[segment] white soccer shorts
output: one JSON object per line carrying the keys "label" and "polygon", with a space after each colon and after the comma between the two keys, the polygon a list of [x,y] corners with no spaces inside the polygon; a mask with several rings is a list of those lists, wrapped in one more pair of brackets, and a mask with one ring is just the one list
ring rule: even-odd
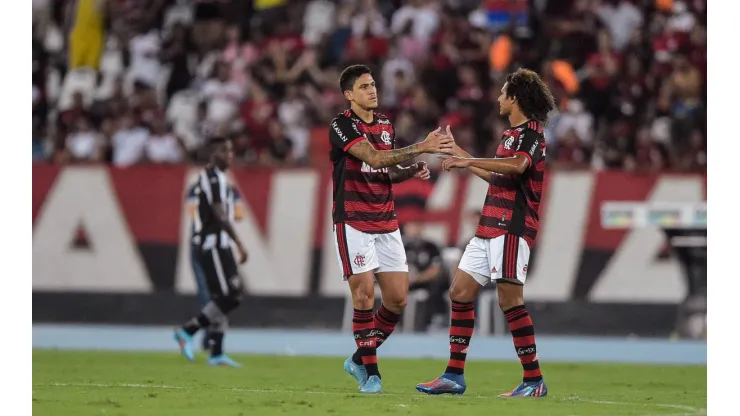
{"label": "white soccer shorts", "polygon": [[458,268],[470,274],[480,285],[484,286],[491,281],[502,280],[517,284],[524,284],[526,280],[530,250],[529,246],[523,238],[510,234],[506,234],[492,239],[486,239],[475,237],[469,242],[461,259]]}
{"label": "white soccer shorts", "polygon": [[352,275],[370,271],[378,273],[387,272],[409,272],[405,250],[399,229],[390,233],[372,234],[359,231],[344,223],[334,223],[335,244],[338,262],[345,280]]}

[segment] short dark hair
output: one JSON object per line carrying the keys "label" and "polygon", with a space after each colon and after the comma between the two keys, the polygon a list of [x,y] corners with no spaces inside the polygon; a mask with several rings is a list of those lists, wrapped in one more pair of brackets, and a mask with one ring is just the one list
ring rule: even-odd
{"label": "short dark hair", "polygon": [[230,138],[223,136],[218,136],[211,138],[208,143],[210,151],[212,152],[216,150],[220,145],[224,144],[229,141],[230,141]]}
{"label": "short dark hair", "polygon": [[555,109],[555,100],[550,90],[535,71],[527,69],[520,69],[508,75],[506,79],[508,85],[506,89],[506,96],[509,98],[515,98],[518,105],[524,115],[531,119],[541,122],[545,122],[549,112]]}
{"label": "short dark hair", "polygon": [[364,65],[358,64],[356,65],[352,65],[343,70],[340,76],[339,83],[342,94],[343,92],[348,90],[352,90],[355,82],[360,77],[365,74],[371,74],[372,72],[369,67]]}

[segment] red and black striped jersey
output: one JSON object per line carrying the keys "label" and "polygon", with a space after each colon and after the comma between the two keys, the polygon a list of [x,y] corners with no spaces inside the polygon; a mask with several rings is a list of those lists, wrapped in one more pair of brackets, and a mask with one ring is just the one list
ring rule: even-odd
{"label": "red and black striped jersey", "polygon": [[522,175],[501,175],[494,172],[486,197],[476,233],[476,237],[490,239],[506,234],[512,234],[524,238],[531,247],[533,245],[539,228],[539,208],[542,194],[545,169],[546,142],[543,133],[543,126],[537,121],[528,121],[522,125],[506,130],[496,152],[496,158],[506,158],[521,154],[529,159],[529,166]]}
{"label": "red and black striped jersey", "polygon": [[368,233],[388,233],[398,229],[389,168],[374,169],[348,152],[353,145],[366,138],[376,150],[390,150],[394,148],[395,134],[392,124],[388,118],[375,112],[372,123],[366,123],[350,109],[340,114],[332,120],[329,130],[329,135],[331,144],[330,159],[333,165],[333,223],[343,222],[360,231]]}

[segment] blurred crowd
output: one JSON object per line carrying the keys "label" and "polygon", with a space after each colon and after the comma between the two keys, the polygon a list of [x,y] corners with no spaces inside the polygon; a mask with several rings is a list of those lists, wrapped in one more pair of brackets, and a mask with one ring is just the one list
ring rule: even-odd
{"label": "blurred crowd", "polygon": [[451,125],[459,144],[479,156],[492,156],[507,122],[499,117],[496,101],[506,73],[523,66],[538,71],[554,92],[559,107],[547,125],[548,162],[563,168],[646,170],[706,170],[706,0],[141,0],[33,0],[33,160],[58,163],[107,162],[121,167],[139,163],[195,163],[205,161],[204,146],[211,136],[230,136],[234,141],[238,164],[326,166],[326,126],[333,116],[347,107],[338,85],[339,72],[347,65],[362,62],[372,68],[380,89],[381,111],[393,118],[400,146],[417,141],[438,126]]}

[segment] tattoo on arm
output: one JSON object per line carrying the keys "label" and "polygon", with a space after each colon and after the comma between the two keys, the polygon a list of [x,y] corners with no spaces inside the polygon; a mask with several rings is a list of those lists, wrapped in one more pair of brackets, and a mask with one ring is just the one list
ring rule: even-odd
{"label": "tattoo on arm", "polygon": [[351,147],[348,151],[349,153],[376,169],[393,166],[413,158],[423,153],[418,144],[413,145],[399,149],[389,150],[377,150],[366,140],[362,140]]}

